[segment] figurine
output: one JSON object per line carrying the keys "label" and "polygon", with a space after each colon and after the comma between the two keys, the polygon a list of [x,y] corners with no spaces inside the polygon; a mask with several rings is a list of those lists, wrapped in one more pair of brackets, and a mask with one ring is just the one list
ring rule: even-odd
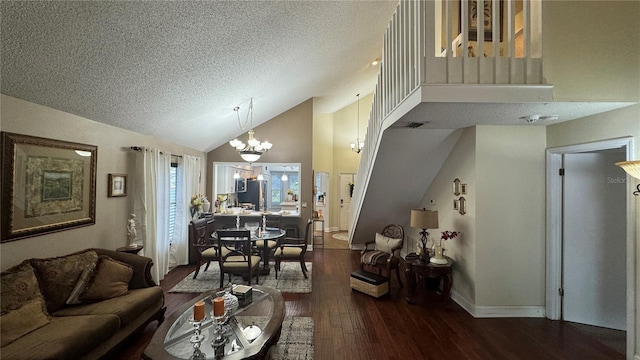
{"label": "figurine", "polygon": [[135,214],[131,213],[133,214],[130,214],[131,218],[128,220],[127,229],[128,239],[130,248],[131,247],[135,247],[135,245],[134,241],[137,235],[135,221]]}

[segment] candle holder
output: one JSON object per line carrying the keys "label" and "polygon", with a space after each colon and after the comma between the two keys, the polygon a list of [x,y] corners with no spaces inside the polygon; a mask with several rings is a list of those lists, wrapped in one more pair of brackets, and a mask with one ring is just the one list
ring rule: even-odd
{"label": "candle holder", "polygon": [[223,329],[223,326],[227,320],[226,314],[221,316],[213,316],[214,322],[214,338],[211,345],[214,349],[215,356],[218,358],[224,355],[224,351],[225,345],[228,340]]}
{"label": "candle holder", "polygon": [[202,334],[201,327],[203,321],[206,320],[206,316],[202,319],[198,321],[194,320],[193,316],[189,318],[189,322],[193,325],[194,329],[194,333],[193,334],[190,338],[190,342],[194,344],[195,348],[197,343],[198,344],[198,348],[200,343],[204,340],[204,334]]}

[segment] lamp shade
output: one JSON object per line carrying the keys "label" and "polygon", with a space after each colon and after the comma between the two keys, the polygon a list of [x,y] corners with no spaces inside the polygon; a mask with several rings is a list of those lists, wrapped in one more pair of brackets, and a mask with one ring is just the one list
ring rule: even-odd
{"label": "lamp shade", "polygon": [[634,161],[629,161],[619,162],[614,165],[616,165],[622,168],[628,174],[633,177],[637,179],[640,179],[640,160],[636,160]]}
{"label": "lamp shade", "polygon": [[424,209],[412,209],[411,211],[410,226],[413,227],[423,229],[434,229],[439,227],[438,222],[438,212]]}

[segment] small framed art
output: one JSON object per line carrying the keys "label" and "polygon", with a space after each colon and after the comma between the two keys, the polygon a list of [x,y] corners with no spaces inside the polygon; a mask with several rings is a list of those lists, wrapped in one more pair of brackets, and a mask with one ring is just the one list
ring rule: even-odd
{"label": "small framed art", "polygon": [[109,182],[108,197],[120,197],[127,196],[127,174],[109,174]]}

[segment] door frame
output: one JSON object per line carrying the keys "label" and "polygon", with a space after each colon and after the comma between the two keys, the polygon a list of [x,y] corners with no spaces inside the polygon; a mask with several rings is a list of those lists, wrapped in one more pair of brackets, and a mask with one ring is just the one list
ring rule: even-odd
{"label": "door frame", "polygon": [[[559,293],[562,281],[562,180],[558,173],[562,165],[562,155],[567,154],[589,152],[619,148],[624,147],[626,159],[630,160],[634,151],[634,144],[632,136],[614,139],[546,149],[546,206],[547,210],[546,225],[546,317],[552,320],[559,320],[561,316],[561,297]],[[634,240],[635,222],[635,209],[633,205],[633,189],[631,181],[627,181],[627,195],[626,199],[627,221],[626,258],[626,273],[627,277],[626,292],[626,318],[627,358],[632,357],[635,350],[635,317],[636,295],[636,276],[635,272],[636,264],[635,254],[636,248]]]}

